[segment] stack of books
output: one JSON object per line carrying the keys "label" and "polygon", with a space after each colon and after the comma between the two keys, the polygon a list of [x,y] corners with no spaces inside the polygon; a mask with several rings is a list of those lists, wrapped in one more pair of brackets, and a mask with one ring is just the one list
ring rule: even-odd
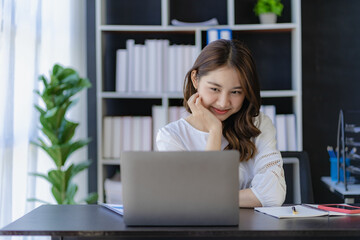
{"label": "stack of books", "polygon": [[116,92],[131,93],[150,93],[173,92],[182,92],[182,88],[185,76],[192,66],[197,56],[198,52],[196,47],[192,45],[170,45],[169,40],[146,39],[144,45],[140,44],[135,44],[135,40],[129,38],[126,43],[126,49],[118,49],[116,55]]}

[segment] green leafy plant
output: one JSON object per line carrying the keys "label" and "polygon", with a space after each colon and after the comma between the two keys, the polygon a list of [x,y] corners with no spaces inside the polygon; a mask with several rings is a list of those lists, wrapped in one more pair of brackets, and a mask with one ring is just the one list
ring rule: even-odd
{"label": "green leafy plant", "polygon": [[[48,174],[35,173],[31,173],[31,175],[43,178],[51,184],[51,191],[55,199],[58,204],[76,204],[74,198],[79,187],[71,181],[76,175],[90,166],[90,161],[86,161],[76,164],[66,164],[69,156],[77,150],[87,145],[91,139],[72,140],[79,123],[73,122],[66,119],[66,114],[70,107],[76,104],[77,100],[73,100],[73,96],[85,89],[92,86],[88,79],[79,77],[78,73],[74,70],[70,68],[65,68],[55,63],[50,74],[50,80],[43,75],[39,77],[43,85],[43,91],[34,91],[41,98],[44,103],[45,107],[43,108],[36,104],[35,107],[40,114],[40,128],[44,136],[37,139],[37,142],[31,142],[47,152],[57,168],[49,170]],[[93,203],[97,202],[98,197],[97,193],[92,193],[80,202]],[[33,198],[28,201],[35,201],[46,202],[38,199]]]}
{"label": "green leafy plant", "polygon": [[281,16],[283,8],[283,5],[280,0],[258,0],[253,10],[257,16],[264,13],[274,13],[278,16]]}

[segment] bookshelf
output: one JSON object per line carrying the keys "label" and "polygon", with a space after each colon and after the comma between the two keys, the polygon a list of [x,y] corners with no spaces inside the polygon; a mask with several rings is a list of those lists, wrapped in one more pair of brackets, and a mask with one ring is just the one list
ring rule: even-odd
{"label": "bookshelf", "polygon": [[[103,119],[107,116],[151,116],[152,105],[161,105],[168,117],[168,106],[179,105],[183,92],[168,92],[165,88],[160,92],[115,92],[116,66],[116,49],[126,49],[126,39],[134,39],[136,44],[144,44],[146,39],[167,39],[171,45],[184,44],[195,46],[197,54],[206,44],[206,31],[210,28],[231,29],[233,38],[241,40],[247,44],[252,51],[257,65],[262,89],[261,94],[263,104],[275,105],[279,113],[294,113],[296,117],[297,149],[302,151],[302,119],[301,32],[301,5],[300,0],[282,0],[284,7],[283,17],[278,18],[277,24],[260,24],[252,10],[256,0],[200,0],[196,1],[186,0],[126,0],[122,1],[110,0],[96,0],[96,33],[97,113],[98,183],[99,201],[104,201],[104,182],[106,178],[111,176],[120,165],[120,159],[103,158]],[[171,26],[171,19],[190,22],[199,22],[208,20],[214,17],[218,18],[219,26]],[[205,3],[207,7],[202,7]]]}

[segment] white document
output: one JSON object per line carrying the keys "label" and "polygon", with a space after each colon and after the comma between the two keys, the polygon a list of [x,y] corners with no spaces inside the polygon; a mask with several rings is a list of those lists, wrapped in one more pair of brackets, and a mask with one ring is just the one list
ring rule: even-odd
{"label": "white document", "polygon": [[260,207],[254,208],[254,210],[263,213],[280,219],[285,218],[306,218],[311,217],[328,216],[329,212],[313,208],[300,205],[296,205],[295,207],[297,212],[295,215],[293,212],[292,206],[270,207]]}

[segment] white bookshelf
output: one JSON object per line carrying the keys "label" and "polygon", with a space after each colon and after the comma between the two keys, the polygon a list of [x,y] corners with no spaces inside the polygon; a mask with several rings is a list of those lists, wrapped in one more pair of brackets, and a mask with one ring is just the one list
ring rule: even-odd
{"label": "white bookshelf", "polygon": [[[240,31],[279,32],[285,31],[290,33],[291,37],[291,81],[291,89],[281,90],[271,90],[261,91],[261,98],[291,98],[292,102],[293,112],[296,116],[297,145],[298,151],[302,150],[302,106],[301,45],[301,0],[290,0],[291,6],[291,22],[287,23],[267,24],[235,24],[235,0],[226,0],[227,8],[227,25],[223,25],[207,27],[203,26],[187,27],[181,27],[169,25],[169,0],[161,0],[161,23],[157,25],[107,25],[105,21],[106,18],[105,13],[106,0],[96,0],[96,52],[97,92],[97,130],[98,174],[98,182],[99,202],[104,200],[104,190],[103,185],[106,174],[105,167],[110,166],[120,166],[120,159],[103,159],[102,155],[103,145],[102,138],[103,120],[107,99],[158,99],[165,110],[168,108],[170,99],[182,99],[182,92],[172,93],[163,92],[161,93],[121,93],[113,91],[104,91],[104,63],[105,35],[110,33],[119,34],[135,33],[139,35],[143,34],[160,33],[164,33],[175,34],[179,33],[190,34],[194,35],[194,43],[199,53],[202,48],[203,36],[203,32],[210,28],[229,28],[235,31]],[[241,1],[236,2],[241,4]]]}

